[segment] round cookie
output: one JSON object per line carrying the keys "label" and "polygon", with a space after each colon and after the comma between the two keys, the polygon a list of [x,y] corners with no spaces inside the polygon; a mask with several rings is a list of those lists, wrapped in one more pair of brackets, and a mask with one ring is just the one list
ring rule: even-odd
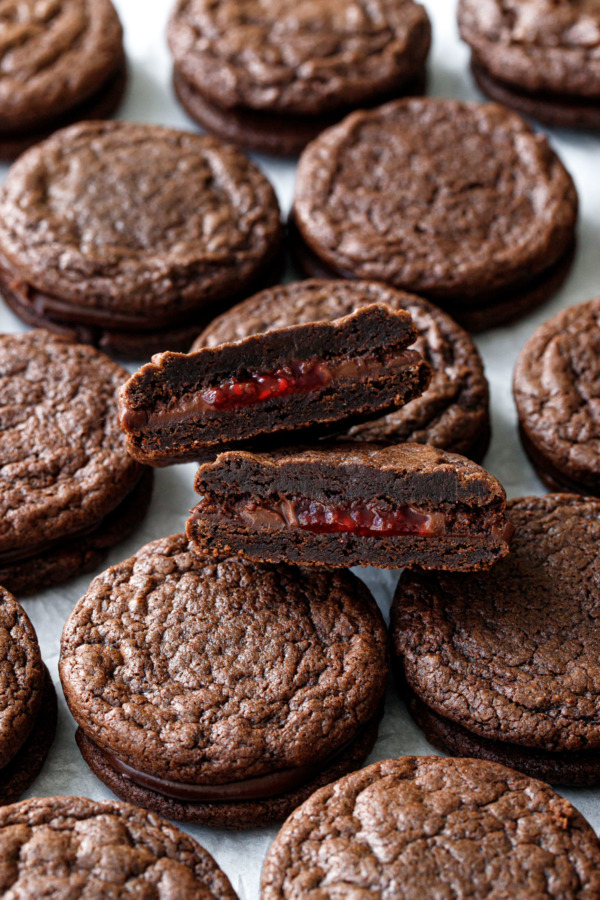
{"label": "round cookie", "polygon": [[405,309],[410,313],[419,335],[414,347],[432,368],[433,376],[429,388],[420,396],[400,409],[377,419],[354,426],[344,438],[359,441],[394,443],[414,442],[431,444],[441,449],[459,453],[477,461],[483,460],[490,438],[489,392],[480,356],[470,336],[445,313],[426,300],[375,282],[310,280],[275,287],[262,292],[238,305],[214,320],[202,333],[193,345],[193,350],[239,340],[252,334],[312,321],[333,320],[369,303],[383,303],[394,310]]}
{"label": "round cookie", "polygon": [[462,326],[474,331],[504,323],[542,303],[557,289],[567,272],[573,256],[578,201],[573,181],[543,135],[536,135],[521,118],[499,106],[435,99],[409,99],[387,104],[374,110],[354,113],[313,141],[300,158],[293,212],[297,261],[309,276],[325,270],[343,277],[381,280],[396,287],[421,294],[447,310]]}
{"label": "round cookie", "polygon": [[471,46],[473,74],[482,91],[495,100],[551,125],[595,130],[600,128],[600,66],[597,49],[600,38],[600,8],[596,0],[574,0],[568,3],[557,3],[552,0],[511,0],[507,3],[499,0],[459,0],[458,19],[461,36]]}
{"label": "round cookie", "polygon": [[129,373],[90,346],[74,344],[42,330],[23,334],[0,335],[0,521],[0,583],[22,594],[45,588],[93,568],[102,559],[107,548],[129,534],[144,515],[151,495],[152,475],[126,454],[124,437],[118,425],[117,391]]}
{"label": "round cookie", "polygon": [[98,802],[79,797],[45,797],[28,800],[0,810],[0,891],[8,896],[20,897],[51,896],[57,899],[102,897],[159,898],[176,897],[181,900],[238,900],[229,881],[210,855],[193,839],[159,816],[116,801]]}
{"label": "round cookie", "polygon": [[46,137],[58,128],[79,120],[108,117],[113,113],[122,98],[126,83],[126,67],[121,23],[111,0],[54,0],[44,3],[27,0],[20,2],[17,15],[13,1],[5,0],[0,7],[0,159],[13,159],[26,148]]}
{"label": "round cookie", "polygon": [[517,407],[523,446],[542,481],[552,490],[573,492],[588,495],[600,496],[600,419],[597,399],[600,393],[600,298],[562,311],[538,328],[521,351],[514,373],[514,394]]}
{"label": "round cookie", "polygon": [[281,155],[297,154],[318,133],[358,106],[370,105],[424,89],[424,67],[431,40],[431,27],[424,8],[412,0],[375,0],[367,5],[357,0],[305,0],[301,2],[262,0],[241,3],[237,0],[177,0],[167,31],[174,62],[174,88],[180,103],[197,123],[223,138],[256,150]]}
{"label": "round cookie", "polygon": [[434,745],[451,753],[495,760],[556,783],[592,784],[600,782],[600,678],[598,674],[597,585],[600,575],[597,547],[600,536],[600,501],[568,494],[554,494],[511,501],[506,511],[516,530],[510,553],[489,572],[457,577],[440,573],[403,573],[392,606],[392,641],[398,672],[414,716]]}
{"label": "round cookie", "polygon": [[499,765],[470,759],[444,759],[433,757],[407,757],[378,762],[318,791],[287,820],[268,852],[262,873],[261,900],[279,900],[312,896],[367,896],[398,900],[451,897],[455,900],[490,900],[494,898],[562,900],[596,900],[600,895],[600,844],[591,826],[569,802],[555,794],[548,786]]}
{"label": "round cookie", "polygon": [[23,320],[99,346],[116,355],[142,356],[155,350],[186,349],[202,324],[231,303],[258,281],[270,275],[280,250],[282,232],[279,209],[272,187],[256,167],[239,151],[212,138],[146,125],[116,122],[92,122],[71,126],[26,153],[12,167],[0,193],[0,289],[6,301]]}
{"label": "round cookie", "polygon": [[37,636],[25,611],[9,592],[0,586],[0,805],[14,802],[33,781],[41,769],[54,738],[57,716],[56,696],[50,676],[42,661]]}
{"label": "round cookie", "polygon": [[318,787],[359,766],[374,745],[387,674],[386,632],[382,617],[366,587],[350,573],[248,563],[232,558],[217,562],[193,552],[183,534],[146,544],[135,556],[97,576],[67,622],[61,642],[60,673],[66,700],[79,727],[78,744],[88,764],[118,795],[178,820],[238,829],[267,824],[282,819]]}

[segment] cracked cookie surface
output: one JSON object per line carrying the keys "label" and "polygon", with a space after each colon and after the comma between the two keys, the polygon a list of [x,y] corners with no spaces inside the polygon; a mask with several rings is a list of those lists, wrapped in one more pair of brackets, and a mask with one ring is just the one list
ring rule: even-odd
{"label": "cracked cookie surface", "polygon": [[388,900],[420,900],[424,897],[451,897],[461,900],[531,900],[542,897],[554,900],[596,900],[600,895],[600,844],[590,825],[571,804],[554,793],[548,786],[498,765],[474,760],[408,757],[376,763],[316,792],[286,822],[267,854],[262,876],[261,900],[281,900],[301,897],[322,900],[344,896],[384,897]]}

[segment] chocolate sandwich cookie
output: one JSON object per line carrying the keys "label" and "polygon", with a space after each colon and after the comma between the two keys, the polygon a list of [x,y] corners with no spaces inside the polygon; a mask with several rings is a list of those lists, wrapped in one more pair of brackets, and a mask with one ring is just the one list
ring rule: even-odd
{"label": "chocolate sandwich cookie", "polygon": [[488,900],[506,898],[521,900],[596,900],[600,895],[600,843],[588,821],[566,800],[554,793],[550,787],[499,765],[471,759],[444,759],[433,757],[407,757],[378,762],[318,791],[287,820],[268,852],[262,873],[261,900],[294,900],[301,897],[381,897],[390,900],[424,900],[428,898],[452,898],[456,900]]}
{"label": "chocolate sandwich cookie", "polygon": [[522,444],[540,478],[552,490],[600,496],[600,422],[597,399],[600,393],[600,298],[564,310],[538,328],[521,352],[514,372],[514,394],[518,412]]}
{"label": "chocolate sandwich cookie", "polygon": [[444,312],[426,300],[375,282],[310,280],[275,287],[266,290],[227,311],[208,325],[193,345],[193,351],[247,338],[251,335],[299,324],[333,320],[348,315],[366,303],[382,303],[394,310],[404,309],[410,314],[418,336],[413,346],[433,370],[430,385],[422,394],[399,409],[350,427],[344,440],[391,443],[418,442],[459,453],[477,461],[483,459],[490,440],[489,391],[481,358],[471,337]]}
{"label": "chocolate sandwich cookie", "polygon": [[424,7],[412,0],[374,0],[367,5],[359,0],[305,0],[301,2],[262,0],[243,2],[239,0],[177,0],[168,29],[169,45],[174,58],[174,88],[180,103],[195,121],[217,135],[255,150],[280,155],[295,155],[324,128],[336,122],[353,109],[425,90],[425,63],[431,40],[431,27]]}
{"label": "chocolate sandwich cookie", "polygon": [[479,757],[505,763],[530,775],[555,783],[592,784],[600,782],[600,676],[598,668],[597,590],[600,575],[597,547],[600,536],[600,500],[567,494],[556,494],[510,501],[507,512],[517,531],[509,555],[488,574],[480,573],[459,578],[441,573],[406,573],[401,577],[392,609],[392,640],[400,675],[412,714],[432,744],[454,755]]}
{"label": "chocolate sandwich cookie", "polygon": [[51,678],[42,660],[35,631],[25,611],[9,592],[0,586],[0,806],[15,802],[33,781],[42,767],[54,738],[57,718],[57,700]]}
{"label": "chocolate sandwich cookie", "polygon": [[445,309],[469,331],[480,330],[507,322],[546,300],[560,286],[572,262],[578,202],[572,179],[543,136],[535,134],[520,117],[495,104],[481,105],[441,99],[408,99],[353,114],[320,135],[302,154],[298,169],[292,226],[297,259],[305,274],[322,278],[324,272],[344,277],[378,280],[423,295]]}
{"label": "chocolate sandwich cookie", "polygon": [[229,881],[208,852],[189,836],[159,816],[116,801],[96,802],[85,797],[39,797],[0,809],[0,892],[8,898],[52,897],[56,900],[127,897],[133,900],[168,900],[175,897],[182,900],[238,900]]}
{"label": "chocolate sandwich cookie", "polygon": [[494,477],[466,458],[417,443],[386,446],[335,443],[305,450],[286,450],[258,454],[232,450],[199,467],[194,487],[201,498],[189,517],[186,533],[200,551],[220,555],[234,552],[251,559],[340,567],[371,566],[387,568],[411,567],[465,571],[487,568],[508,553],[513,528],[505,518],[506,492]]}
{"label": "chocolate sandwich cookie", "polygon": [[600,8],[596,0],[571,0],[567,3],[545,0],[459,0],[458,17],[461,36],[471,46],[473,74],[482,91],[493,99],[550,125],[569,128],[600,129],[600,61],[597,54],[600,41]]}
{"label": "chocolate sandwich cookie", "polygon": [[[120,421],[127,435],[127,450],[139,461],[157,465],[212,457],[227,448],[248,445],[266,438],[290,439],[290,433],[327,431],[401,406],[426,390],[431,377],[430,368],[415,349],[407,349],[418,336],[409,313],[372,302],[339,319],[295,325],[187,354],[164,353],[156,356],[124,385],[120,394]],[[361,297],[367,304],[374,298],[366,288]]]}
{"label": "chocolate sandwich cookie", "polygon": [[96,578],[69,618],[62,636],[60,673],[66,700],[79,727],[76,740],[88,765],[119,796],[177,820],[236,829],[268,824],[283,819],[317,788],[360,766],[374,745],[387,677],[386,629],[383,620],[366,586],[350,573],[248,563],[237,559],[215,560],[193,552],[184,535],[174,535],[146,545],[136,555]]}
{"label": "chocolate sandwich cookie", "polygon": [[140,358],[159,350],[188,349],[201,326],[271,273],[280,249],[282,231],[277,200],[269,182],[241,152],[214,139],[149,125],[91,122],[72,126],[27,152],[14,164],[0,192],[0,290],[6,302],[28,324],[44,326],[119,356]]}
{"label": "chocolate sandwich cookie", "polygon": [[0,583],[18,595],[46,588],[94,568],[102,559],[108,547],[125,538],[141,520],[149,504],[153,474],[133,460],[126,452],[124,437],[119,429],[117,390],[129,374],[110,359],[89,346],[76,344],[39,329],[26,334],[0,335]]}
{"label": "chocolate sandwich cookie", "polygon": [[126,83],[126,66],[121,23],[111,0],[49,0],[43,3],[27,0],[16,4],[8,0],[0,5],[0,159],[9,160],[58,129],[82,119],[99,119],[110,116],[121,102]]}

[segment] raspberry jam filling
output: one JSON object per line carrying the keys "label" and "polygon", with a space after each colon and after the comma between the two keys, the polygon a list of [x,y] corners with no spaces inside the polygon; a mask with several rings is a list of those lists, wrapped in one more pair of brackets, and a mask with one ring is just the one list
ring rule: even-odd
{"label": "raspberry jam filling", "polygon": [[331,381],[333,376],[329,367],[323,361],[314,360],[295,363],[291,363],[270,373],[257,373],[248,375],[245,379],[230,378],[202,393],[201,398],[204,404],[217,410],[237,409],[259,403],[274,397],[313,391],[325,386]]}

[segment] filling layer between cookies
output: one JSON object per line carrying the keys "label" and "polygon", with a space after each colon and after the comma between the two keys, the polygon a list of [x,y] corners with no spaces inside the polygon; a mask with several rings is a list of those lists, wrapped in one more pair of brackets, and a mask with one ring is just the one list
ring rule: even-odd
{"label": "filling layer between cookies", "polygon": [[384,507],[377,502],[328,503],[304,497],[285,497],[281,495],[269,499],[245,498],[240,500],[218,499],[211,495],[203,495],[192,514],[195,519],[205,515],[223,521],[237,518],[254,530],[274,532],[290,529],[298,529],[316,534],[347,533],[371,537],[418,536],[422,537],[455,536],[486,533],[499,540],[510,541],[515,530],[510,522],[499,524],[496,510],[480,510],[475,514],[461,510],[433,511],[408,505],[395,508]]}
{"label": "filling layer between cookies", "polygon": [[156,412],[150,413],[144,410],[129,409],[122,411],[121,420],[124,427],[132,429],[160,427],[169,424],[191,420],[197,417],[207,418],[222,413],[259,405],[270,400],[288,396],[315,392],[340,384],[351,384],[398,373],[419,363],[420,357],[416,350],[393,351],[388,354],[326,360],[319,358],[302,361],[294,361],[271,371],[259,371],[231,377],[214,384],[199,388],[195,391],[175,400]]}

